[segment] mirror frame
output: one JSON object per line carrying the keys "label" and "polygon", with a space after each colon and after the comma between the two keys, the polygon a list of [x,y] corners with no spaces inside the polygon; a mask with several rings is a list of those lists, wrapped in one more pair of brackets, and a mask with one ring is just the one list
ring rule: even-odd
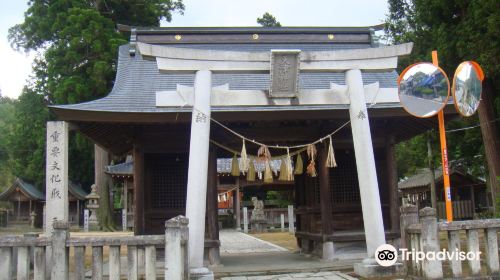
{"label": "mirror frame", "polygon": [[[481,82],[482,83],[484,79],[484,73],[482,69],[478,63],[474,61],[463,61],[463,62],[459,64],[459,65],[455,71],[453,79],[452,88],[452,94],[455,108],[458,113],[463,117],[470,117],[474,115],[477,111],[479,107],[479,105],[476,109],[473,114],[469,115],[465,115],[459,110],[456,97],[456,86],[455,88],[457,76],[461,69],[466,65],[470,63],[475,70],[476,70],[478,77]],[[482,84],[481,86],[481,90],[479,98],[479,103],[480,105],[482,93]]]}
{"label": "mirror frame", "polygon": [[[419,62],[412,64],[407,67],[402,71],[397,80],[398,88],[398,96],[399,102],[404,110],[411,115],[418,118],[428,118],[433,117],[436,115],[445,108],[448,103],[450,96],[450,82],[448,77],[444,70],[438,66],[434,65],[433,63],[427,62]],[[426,64],[431,65],[435,67],[442,73],[444,77],[447,82],[448,88],[447,96],[443,104],[438,111],[436,109],[436,113],[428,116],[419,116],[412,113],[407,110],[406,106],[405,106],[401,103],[400,94],[400,84],[405,74],[413,67],[422,64]]]}

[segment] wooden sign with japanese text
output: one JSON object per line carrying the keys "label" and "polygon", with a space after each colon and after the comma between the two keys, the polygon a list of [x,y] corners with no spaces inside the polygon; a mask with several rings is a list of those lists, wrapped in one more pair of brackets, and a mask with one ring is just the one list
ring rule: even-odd
{"label": "wooden sign with japanese text", "polygon": [[47,124],[46,162],[46,224],[45,231],[49,236],[52,232],[52,224],[54,220],[63,221],[68,222],[68,140],[68,123],[61,121],[48,121]]}

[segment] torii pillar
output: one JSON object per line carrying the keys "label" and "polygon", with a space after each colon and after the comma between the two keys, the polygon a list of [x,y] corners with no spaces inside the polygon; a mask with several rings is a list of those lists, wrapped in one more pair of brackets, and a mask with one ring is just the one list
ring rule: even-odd
{"label": "torii pillar", "polygon": [[360,263],[355,264],[354,269],[357,274],[364,277],[384,276],[398,274],[397,270],[403,268],[402,265],[397,263],[390,267],[382,267],[377,264],[375,260],[375,253],[379,245],[386,244],[385,234],[382,213],[373,147],[364,88],[361,71],[358,69],[347,70],[345,77],[350,99],[350,105],[349,110],[357,170],[362,208],[365,236],[367,248],[367,258]]}
{"label": "torii pillar", "polygon": [[206,206],[207,182],[209,149],[211,92],[212,88],[211,71],[205,70],[201,70],[196,72],[194,87],[194,103],[192,115],[190,142],[186,210],[186,216],[189,220],[189,262],[191,279],[214,279],[213,273],[203,266],[205,224]]}

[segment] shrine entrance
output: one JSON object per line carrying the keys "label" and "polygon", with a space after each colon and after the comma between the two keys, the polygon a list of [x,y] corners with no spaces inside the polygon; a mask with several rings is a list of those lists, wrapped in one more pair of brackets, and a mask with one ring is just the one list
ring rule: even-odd
{"label": "shrine entrance", "polygon": [[[80,104],[51,106],[51,110],[62,120],[73,123],[74,127],[104,148],[115,154],[133,153],[134,233],[138,235],[160,232],[162,223],[170,217],[184,213],[189,219],[189,256],[192,273],[210,278],[204,259],[216,265],[220,254],[218,210],[219,174],[218,157],[245,162],[249,159],[264,161],[264,183],[284,181],[293,186],[297,245],[302,253],[317,255],[327,261],[334,261],[342,243],[361,242],[365,244],[368,258],[373,258],[377,246],[397,239],[399,235],[399,210],[394,144],[436,125],[434,120],[411,118],[400,106],[397,91],[397,59],[411,52],[412,44],[379,47],[372,28],[355,28],[290,28],[270,29],[250,28],[192,29],[158,28],[129,28],[131,43],[120,47],[117,78],[112,93],[101,99]],[[248,179],[249,167],[238,163],[231,175],[239,182]],[[271,160],[280,160],[279,174],[272,174],[268,165]],[[295,172],[299,155],[302,160],[302,172]],[[243,220],[240,201],[236,220]],[[285,180],[279,177],[286,170]]]}

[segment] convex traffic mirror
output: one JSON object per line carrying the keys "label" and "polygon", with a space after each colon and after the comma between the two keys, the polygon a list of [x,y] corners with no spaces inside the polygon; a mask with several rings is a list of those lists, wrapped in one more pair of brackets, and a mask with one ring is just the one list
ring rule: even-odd
{"label": "convex traffic mirror", "polygon": [[460,64],[456,70],[453,81],[452,91],[454,100],[454,103],[457,110],[462,116],[469,117],[473,115],[478,109],[480,101],[482,89],[482,80],[485,78],[482,70],[478,64],[472,61],[465,61]]}
{"label": "convex traffic mirror", "polygon": [[448,79],[444,71],[440,68],[430,63],[423,62],[414,64],[406,68],[401,74],[398,82],[399,86],[399,96],[400,102],[405,110],[409,113],[417,117],[426,118],[436,115],[447,103],[449,96],[450,87]]}

